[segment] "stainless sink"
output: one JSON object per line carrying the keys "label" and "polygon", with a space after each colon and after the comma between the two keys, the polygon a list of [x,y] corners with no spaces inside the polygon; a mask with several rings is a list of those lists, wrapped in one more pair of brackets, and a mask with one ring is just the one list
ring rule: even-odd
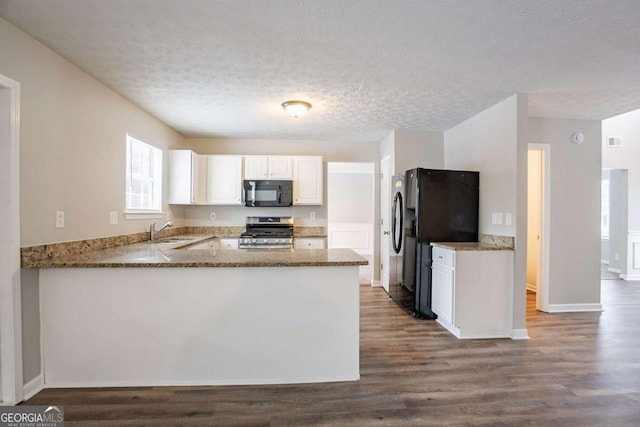
{"label": "stainless sink", "polygon": [[150,242],[153,243],[157,243],[161,244],[163,243],[170,244],[174,244],[191,242],[194,239],[182,238],[164,238],[166,239],[161,239]]}

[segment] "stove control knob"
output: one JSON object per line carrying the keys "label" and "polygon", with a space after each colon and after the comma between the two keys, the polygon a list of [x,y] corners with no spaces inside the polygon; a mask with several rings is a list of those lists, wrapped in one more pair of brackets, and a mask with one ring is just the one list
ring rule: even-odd
{"label": "stove control knob", "polygon": [[254,238],[252,239],[251,240],[252,243],[256,243],[257,241],[258,240]]}

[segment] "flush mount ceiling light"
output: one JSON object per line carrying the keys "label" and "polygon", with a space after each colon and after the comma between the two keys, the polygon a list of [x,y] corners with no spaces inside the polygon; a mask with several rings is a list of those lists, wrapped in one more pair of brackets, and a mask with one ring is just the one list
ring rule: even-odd
{"label": "flush mount ceiling light", "polygon": [[311,108],[311,104],[307,102],[303,101],[299,101],[289,101],[282,103],[283,109],[293,117],[297,118],[303,115]]}

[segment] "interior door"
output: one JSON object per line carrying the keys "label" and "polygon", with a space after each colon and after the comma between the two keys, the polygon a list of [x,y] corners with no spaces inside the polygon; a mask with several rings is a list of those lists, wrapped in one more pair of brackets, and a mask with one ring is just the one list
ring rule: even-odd
{"label": "interior door", "polygon": [[389,255],[390,245],[390,236],[391,232],[390,223],[390,200],[391,196],[390,167],[390,157],[388,156],[381,160],[380,167],[381,178],[380,197],[380,216],[381,220],[380,225],[380,276],[381,284],[386,291],[389,292],[390,254]]}

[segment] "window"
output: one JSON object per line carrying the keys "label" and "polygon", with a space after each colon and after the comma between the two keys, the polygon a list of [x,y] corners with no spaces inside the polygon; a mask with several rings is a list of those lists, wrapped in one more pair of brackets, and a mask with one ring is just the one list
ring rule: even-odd
{"label": "window", "polygon": [[125,208],[127,212],[161,212],[162,203],[162,151],[154,147],[132,137],[127,134],[126,147],[126,199]]}

